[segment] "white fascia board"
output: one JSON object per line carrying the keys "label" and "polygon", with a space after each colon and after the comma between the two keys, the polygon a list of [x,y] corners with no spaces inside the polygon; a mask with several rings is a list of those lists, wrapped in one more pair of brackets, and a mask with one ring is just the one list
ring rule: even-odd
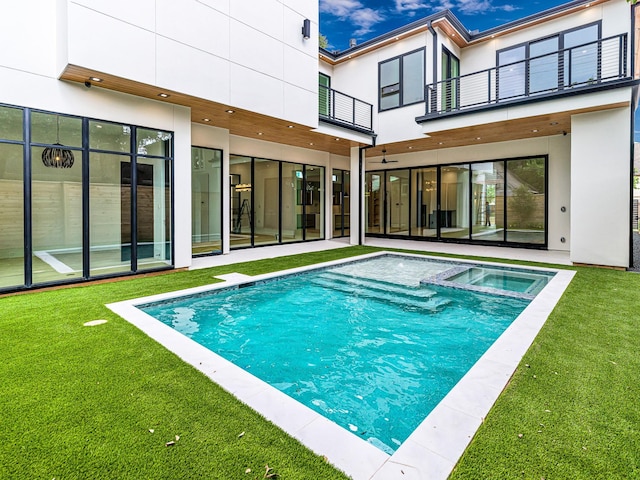
{"label": "white fascia board", "polygon": [[321,122],[317,128],[311,130],[314,132],[319,133],[337,138],[348,140],[361,143],[368,145],[372,145],[373,143],[372,135],[349,130]]}

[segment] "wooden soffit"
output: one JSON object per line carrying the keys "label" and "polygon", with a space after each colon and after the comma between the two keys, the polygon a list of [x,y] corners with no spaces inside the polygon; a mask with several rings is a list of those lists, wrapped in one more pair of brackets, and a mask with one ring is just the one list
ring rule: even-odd
{"label": "wooden soffit", "polygon": [[[191,111],[191,122],[224,129],[232,135],[331,153],[336,155],[349,156],[351,147],[361,145],[353,141],[312,131],[312,127],[249,111],[173,91],[76,66],[68,65],[60,78],[64,80],[84,84],[88,82],[94,87],[102,88],[166,103],[188,107]],[[92,79],[99,78],[100,82]]]}
{"label": "wooden soffit", "polygon": [[461,147],[559,135],[565,135],[571,133],[571,119],[573,115],[625,107],[630,106],[628,101],[612,104],[517,119],[509,120],[435,132],[424,138],[408,141],[378,145],[365,151],[367,157],[382,156],[382,150],[386,148],[386,156],[457,147]]}

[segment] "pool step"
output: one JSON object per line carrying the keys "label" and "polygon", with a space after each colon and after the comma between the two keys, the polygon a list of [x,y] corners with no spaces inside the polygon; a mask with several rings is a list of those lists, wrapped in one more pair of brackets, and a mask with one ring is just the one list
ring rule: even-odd
{"label": "pool step", "polygon": [[371,279],[367,279],[334,272],[323,272],[311,280],[314,284],[348,293],[352,293],[360,296],[387,302],[406,308],[425,310],[432,312],[445,307],[451,301],[436,295],[436,292],[430,289],[405,287],[397,284]]}

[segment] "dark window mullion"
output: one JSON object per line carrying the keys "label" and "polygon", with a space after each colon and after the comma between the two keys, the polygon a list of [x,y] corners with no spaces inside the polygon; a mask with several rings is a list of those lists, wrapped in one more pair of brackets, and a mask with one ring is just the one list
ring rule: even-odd
{"label": "dark window mullion", "polygon": [[31,163],[31,153],[30,142],[31,138],[30,117],[31,110],[27,108],[23,112],[23,129],[24,133],[23,140],[23,204],[24,202],[23,215],[24,243],[24,281],[26,287],[31,287],[33,282],[33,277],[32,273],[33,266],[32,253],[33,249],[32,232],[32,187],[31,176],[32,172]]}
{"label": "dark window mullion", "polygon": [[131,220],[130,225],[131,236],[130,241],[131,271],[136,273],[138,269],[137,260],[138,237],[137,226],[137,127],[133,126],[131,130],[131,146],[130,150],[131,158],[131,183],[130,187],[131,209]]}
{"label": "dark window mullion", "polygon": [[507,216],[508,204],[508,180],[508,161],[504,159],[503,166],[504,175],[503,184],[503,233],[504,231],[503,239],[503,243],[508,243],[508,220]]}
{"label": "dark window mullion", "polygon": [[83,230],[82,239],[83,277],[87,280],[90,276],[90,186],[89,143],[89,122],[88,118],[83,118],[82,123],[82,148],[81,157],[82,199],[82,228]]}
{"label": "dark window mullion", "polygon": [[[255,245],[254,216],[255,186],[255,157],[251,157],[250,178],[251,183],[250,196],[249,219],[250,233],[250,244],[252,248],[256,246]],[[240,209],[240,213],[243,211]]]}
{"label": "dark window mullion", "polygon": [[278,244],[282,243],[282,235],[283,213],[282,203],[283,195],[283,162],[279,161],[278,164],[279,165],[278,170],[278,193],[279,197],[278,208]]}
{"label": "dark window mullion", "polygon": [[302,165],[303,169],[302,194],[301,192],[302,198],[302,214],[301,218],[302,230],[302,237],[303,241],[306,241],[306,214],[307,210],[306,206],[307,194],[306,195],[307,189],[307,172],[306,165]]}
{"label": "dark window mullion", "polygon": [[441,166],[438,166],[437,168],[436,189],[437,187],[436,214],[436,238],[441,241],[441,224],[440,220],[441,216],[441,195],[442,191],[441,178]]}

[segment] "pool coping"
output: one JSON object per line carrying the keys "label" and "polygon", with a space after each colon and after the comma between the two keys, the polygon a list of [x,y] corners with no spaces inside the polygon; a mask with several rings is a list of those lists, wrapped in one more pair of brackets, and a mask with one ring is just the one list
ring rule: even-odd
{"label": "pool coping", "polygon": [[[234,273],[223,277],[224,282],[109,304],[108,308],[138,328],[256,411],[348,475],[355,480],[382,480],[390,478],[443,480],[447,478],[498,397],[509,381],[518,365],[572,279],[576,271],[549,268],[446,258],[428,255],[384,251],[255,276]],[[503,333],[392,455],[386,453],[225,359],[140,310],[136,306],[186,295],[191,295],[263,280],[385,255],[422,258],[439,261],[552,272],[556,274],[547,285]]]}

